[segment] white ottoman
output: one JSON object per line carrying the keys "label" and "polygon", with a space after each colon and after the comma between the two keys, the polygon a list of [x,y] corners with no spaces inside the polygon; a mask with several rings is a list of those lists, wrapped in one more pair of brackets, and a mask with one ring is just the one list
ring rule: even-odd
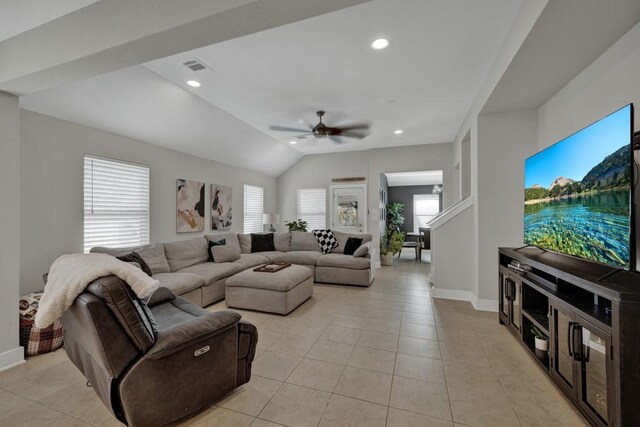
{"label": "white ottoman", "polygon": [[274,273],[266,272],[256,272],[251,269],[246,270],[231,277],[226,281],[225,302],[228,307],[255,310],[286,315],[313,295],[313,274],[311,269],[298,265],[292,265]]}

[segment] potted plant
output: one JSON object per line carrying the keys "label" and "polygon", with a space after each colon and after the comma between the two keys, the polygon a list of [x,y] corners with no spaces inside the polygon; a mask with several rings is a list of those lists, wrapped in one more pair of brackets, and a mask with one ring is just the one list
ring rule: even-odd
{"label": "potted plant", "polygon": [[391,203],[387,205],[387,224],[384,235],[380,238],[380,244],[381,264],[386,266],[393,265],[393,257],[402,250],[404,242],[404,235],[401,231],[401,227],[404,223],[404,217],[402,213],[405,204],[399,203]]}
{"label": "potted plant", "polygon": [[293,220],[295,221],[286,222],[285,224],[289,229],[289,231],[296,231],[307,232],[308,230],[308,222],[300,219],[296,220],[298,221]]}
{"label": "potted plant", "polygon": [[536,350],[539,350],[544,352],[548,352],[548,337],[540,329],[533,325],[531,327],[531,332],[534,336],[535,340],[535,346]]}

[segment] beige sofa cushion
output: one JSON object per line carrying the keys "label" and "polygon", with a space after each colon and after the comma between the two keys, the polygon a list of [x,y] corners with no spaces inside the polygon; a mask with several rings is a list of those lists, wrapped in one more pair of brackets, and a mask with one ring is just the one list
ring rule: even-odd
{"label": "beige sofa cushion", "polygon": [[279,259],[283,254],[284,256],[284,252],[274,251],[267,251],[263,252],[259,252],[260,255],[264,257],[268,258],[269,262],[275,261]]}
{"label": "beige sofa cushion", "polygon": [[354,238],[363,239],[362,244],[369,242],[373,239],[371,234],[353,234],[334,231],[335,238],[338,242],[338,247],[334,248],[330,253],[336,253],[343,254],[348,238],[352,237]]}
{"label": "beige sofa cushion", "polygon": [[152,277],[159,281],[159,286],[167,288],[177,295],[181,295],[203,286],[204,282],[203,278],[195,274],[176,272],[172,273],[160,273]]}
{"label": "beige sofa cushion", "polygon": [[191,239],[165,243],[165,251],[168,262],[172,272],[174,272],[199,263],[206,262],[208,259],[208,245],[207,240],[201,237]]}
{"label": "beige sofa cushion", "polygon": [[117,248],[95,247],[90,250],[91,253],[103,253],[115,256],[122,256],[134,251],[140,255],[150,268],[153,274],[170,272],[170,268],[165,253],[164,245],[161,243],[147,245],[122,248]]}
{"label": "beige sofa cushion", "polygon": [[231,232],[227,232],[225,233],[220,233],[209,235],[205,235],[206,241],[219,241],[225,239],[227,245],[232,245],[241,248],[238,239],[238,234]]}
{"label": "beige sofa cushion", "polygon": [[315,236],[311,233],[302,232],[298,231],[291,231],[291,242],[290,251],[314,251],[321,252],[319,244]]}
{"label": "beige sofa cushion", "polygon": [[251,235],[249,234],[238,234],[237,237],[240,246],[241,252],[242,253],[246,254],[251,253]]}
{"label": "beige sofa cushion", "polygon": [[256,253],[252,254],[240,254],[240,259],[233,261],[244,269],[252,268],[253,267],[270,262],[270,259],[265,256],[261,253]]}
{"label": "beige sofa cushion", "polygon": [[317,267],[332,267],[352,269],[370,269],[370,259],[366,258],[354,257],[350,255],[336,254],[327,254],[321,256],[317,261]]}
{"label": "beige sofa cushion", "polygon": [[205,262],[207,263],[196,264],[180,270],[180,272],[196,274],[204,279],[205,286],[208,286],[219,280],[223,279],[243,270],[241,266],[235,262],[219,263]]}
{"label": "beige sofa cushion", "polygon": [[240,259],[240,249],[233,245],[223,245],[212,247],[211,251],[214,262],[219,263],[233,262]]}
{"label": "beige sofa cushion", "polygon": [[315,266],[317,261],[323,254],[319,251],[293,251],[284,253],[278,256],[274,257],[273,261],[283,261],[288,262],[292,264],[307,265],[311,265]]}
{"label": "beige sofa cushion", "polygon": [[283,252],[289,252],[291,245],[291,232],[284,232],[280,233],[274,233],[274,244],[276,251]]}

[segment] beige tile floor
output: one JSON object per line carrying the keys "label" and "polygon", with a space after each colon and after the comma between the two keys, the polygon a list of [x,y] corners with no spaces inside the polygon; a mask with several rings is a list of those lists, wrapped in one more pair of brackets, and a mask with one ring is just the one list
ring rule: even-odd
{"label": "beige tile floor", "polygon": [[[432,299],[426,281],[428,263],[416,263],[408,253],[393,266],[378,270],[376,279],[370,288],[316,285],[313,298],[286,317],[253,312],[240,311],[244,318],[255,323],[260,335],[251,381],[211,407],[183,423],[190,426],[444,426],[582,426],[587,425],[498,321],[496,313],[476,312],[469,303]],[[62,351],[32,359],[20,366],[0,374],[0,426],[55,426],[120,425],[106,410]],[[211,306],[211,310],[224,309],[224,302]]]}

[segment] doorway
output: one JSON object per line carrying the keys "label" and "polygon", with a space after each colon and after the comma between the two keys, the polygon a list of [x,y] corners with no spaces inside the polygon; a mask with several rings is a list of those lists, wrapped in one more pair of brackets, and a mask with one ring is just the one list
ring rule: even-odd
{"label": "doorway", "polygon": [[367,202],[366,198],[367,188],[366,184],[346,184],[342,185],[330,185],[330,227],[332,230],[346,233],[367,233]]}

